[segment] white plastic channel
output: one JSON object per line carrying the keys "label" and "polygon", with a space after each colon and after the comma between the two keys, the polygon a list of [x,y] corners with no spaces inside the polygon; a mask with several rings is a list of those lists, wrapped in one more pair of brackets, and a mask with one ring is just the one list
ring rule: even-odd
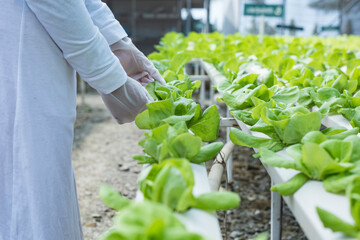
{"label": "white plastic channel", "polygon": [[[346,238],[340,233],[334,233],[329,229],[325,228],[320,220],[316,211],[317,206],[329,211],[344,220],[350,223],[354,222],[350,213],[350,207],[348,199],[344,196],[326,192],[321,182],[310,180],[294,194],[292,196],[284,197],[283,198],[299,223],[305,234],[309,239],[316,240],[332,240],[349,239],[351,238]],[[285,182],[297,174],[299,171],[273,167],[263,164],[271,178],[273,183],[278,184]],[[322,122],[326,127],[335,126],[342,126],[351,129],[352,127],[347,119],[340,115],[335,115],[331,116],[326,116]],[[213,84],[216,86],[218,82],[225,78],[215,67],[208,63],[201,61],[201,65],[209,76]],[[243,131],[249,134],[260,137],[267,137],[266,135],[256,132],[251,132],[248,126],[242,122],[237,120],[238,124]],[[257,69],[248,69],[249,73],[260,73],[260,76],[264,76],[267,74],[265,70]],[[285,157],[289,157],[285,150],[277,152]]]}
{"label": "white plastic channel", "polygon": [[[325,228],[320,220],[316,211],[316,207],[318,206],[334,214],[345,221],[353,224],[354,222],[350,213],[350,208],[349,201],[345,196],[326,192],[323,186],[322,182],[310,180],[295,193],[291,196],[283,197],[285,201],[303,230],[305,234],[309,239],[318,240],[338,240],[351,239],[349,238],[345,238],[341,233],[334,233],[329,229]],[[295,170],[273,167],[263,164],[268,173],[275,184],[280,184],[285,182],[294,176],[299,172]],[[245,132],[258,137],[268,137],[261,133],[249,131],[249,126],[240,121],[237,121],[241,129]],[[283,150],[277,153],[289,159],[290,157],[286,152],[286,150]],[[259,149],[253,149],[257,152]]]}
{"label": "white plastic channel", "polygon": [[[353,128],[349,121],[344,117],[340,114],[335,114],[337,115],[329,115],[325,116],[322,120],[322,124],[327,127],[341,126],[347,129],[351,129]],[[318,111],[319,109],[318,107],[314,107],[313,106],[312,111]]]}
{"label": "white plastic channel", "polygon": [[226,77],[219,72],[214,66],[208,63],[203,61],[204,60],[197,60],[200,61],[200,65],[205,71],[209,77],[212,85],[217,86],[218,82],[220,82],[226,79]]}

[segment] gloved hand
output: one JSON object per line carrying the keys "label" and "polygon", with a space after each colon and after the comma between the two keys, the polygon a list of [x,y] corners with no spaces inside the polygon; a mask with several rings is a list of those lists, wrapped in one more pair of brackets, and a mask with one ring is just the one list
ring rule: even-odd
{"label": "gloved hand", "polygon": [[130,38],[124,36],[124,38],[110,46],[112,51],[116,55],[128,76],[138,81],[143,85],[146,86],[149,82],[153,82],[155,80],[159,81],[161,84],[165,84],[165,81],[149,59],[140,51],[136,47],[132,42]]}
{"label": "gloved hand", "polygon": [[151,102],[153,99],[142,85],[138,82],[131,78],[129,76],[125,84],[111,93],[109,94],[104,94],[99,92],[106,106],[111,113],[115,120],[120,124],[126,123],[134,121],[135,117],[140,113],[146,109],[146,104]]}

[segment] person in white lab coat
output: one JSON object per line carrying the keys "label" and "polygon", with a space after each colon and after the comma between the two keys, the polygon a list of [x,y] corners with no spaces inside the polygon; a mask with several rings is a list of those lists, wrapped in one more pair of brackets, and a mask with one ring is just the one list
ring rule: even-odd
{"label": "person in white lab coat", "polygon": [[83,240],[71,156],[73,136],[73,126],[76,115],[76,87],[75,72],[78,72],[87,83],[99,91],[116,119],[121,123],[130,121],[140,112],[145,109],[145,104],[151,100],[141,84],[155,80],[164,81],[147,58],[131,43],[122,27],[114,18],[110,10],[99,0],[10,0],[1,2],[0,25],[0,110],[2,115],[0,119],[0,240]]}

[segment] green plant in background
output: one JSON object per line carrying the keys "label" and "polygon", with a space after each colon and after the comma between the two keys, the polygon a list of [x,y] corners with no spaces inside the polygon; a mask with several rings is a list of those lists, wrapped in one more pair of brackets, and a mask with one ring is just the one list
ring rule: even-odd
{"label": "green plant in background", "polygon": [[187,231],[184,225],[177,219],[169,208],[162,204],[151,202],[146,200],[142,202],[133,202],[125,198],[120,194],[106,185],[103,185],[100,190],[100,196],[106,205],[118,211],[115,217],[113,226],[99,237],[99,240],[170,240],[168,239],[181,240],[185,239],[194,240],[206,240],[205,238],[195,233]]}
{"label": "green plant in background", "polygon": [[[250,129],[250,130],[263,133],[271,138],[267,138],[257,137],[247,134],[236,128],[231,128],[230,134],[230,138],[236,145],[258,148],[267,148],[274,151],[280,150],[285,146],[292,144],[298,143],[305,134],[312,131],[319,130],[321,125],[321,114],[318,112],[310,112],[305,108],[300,106],[298,107],[291,107],[283,109],[275,108],[269,108],[263,107],[259,112],[259,116],[261,116],[261,120],[257,121]],[[254,114],[255,110],[251,113]]]}
{"label": "green plant in background", "polygon": [[186,159],[177,159],[169,159],[161,164],[153,165],[142,172],[139,178],[139,186],[145,198],[152,201],[161,203],[176,211],[181,212],[188,210],[190,208],[196,208],[204,210],[225,210],[237,207],[240,203],[240,198],[237,193],[227,192],[215,192],[205,193],[198,196],[193,196],[193,188],[195,183],[191,165]]}
{"label": "green plant in background", "polygon": [[[231,107],[236,106],[242,109],[249,103],[249,96],[255,95],[265,91],[264,87],[256,88],[263,83],[268,89],[273,86],[306,88],[305,97],[301,92],[299,104],[310,108],[314,103],[310,101],[310,97],[314,97],[316,102],[317,97],[306,93],[315,92],[319,89],[329,87],[339,91],[339,97],[349,100],[346,91],[353,96],[359,88],[360,70],[360,54],[358,48],[360,41],[358,37],[321,38],[317,37],[300,38],[288,37],[270,37],[258,38],[258,36],[242,36],[238,34],[226,36],[218,33],[208,34],[200,34],[192,33],[187,37],[177,33],[168,33],[157,48],[159,51],[148,56],[164,74],[170,82],[175,79],[182,79],[183,67],[191,58],[200,58],[216,66],[218,70],[226,76],[227,80],[217,83],[217,89],[222,92],[224,101]],[[350,120],[357,118],[352,123],[355,127],[360,118],[355,114],[347,109],[359,106],[350,102],[338,99],[330,102],[317,101],[317,106],[321,107],[323,103],[327,103],[321,109],[322,114],[331,113],[341,113]],[[255,66],[269,70],[269,74],[263,79],[258,78],[257,74],[249,74],[247,71]],[[240,90],[244,83],[252,85]],[[307,105],[303,105],[303,100],[309,101]],[[243,90],[246,94],[240,94]],[[340,110],[346,108],[345,112]]]}

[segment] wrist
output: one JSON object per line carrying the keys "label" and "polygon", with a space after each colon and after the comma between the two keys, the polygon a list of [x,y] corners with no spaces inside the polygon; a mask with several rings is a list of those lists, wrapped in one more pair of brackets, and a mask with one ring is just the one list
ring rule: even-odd
{"label": "wrist", "polygon": [[127,36],[125,37],[111,45],[110,44],[111,51],[123,50],[123,49],[132,44],[132,40],[128,37]]}

